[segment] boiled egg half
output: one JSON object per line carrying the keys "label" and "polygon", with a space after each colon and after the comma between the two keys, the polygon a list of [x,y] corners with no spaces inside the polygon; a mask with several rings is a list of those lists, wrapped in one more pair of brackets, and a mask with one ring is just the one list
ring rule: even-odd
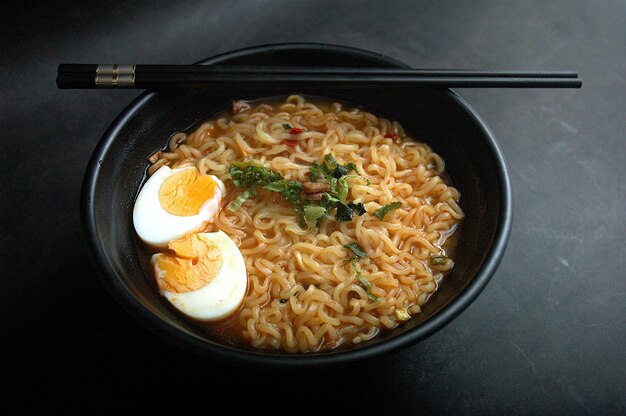
{"label": "boiled egg half", "polygon": [[181,312],[192,318],[205,321],[213,321],[227,317],[238,309],[245,295],[247,288],[247,279],[245,263],[242,254],[230,237],[222,231],[208,233],[192,233],[168,243],[169,252],[154,254],[151,259],[160,293],[176,308]]}
{"label": "boiled egg half", "polygon": [[210,175],[202,175],[194,166],[174,169],[164,165],[156,171],[145,183],[136,200],[133,211],[133,219],[134,227],[138,235],[145,243],[157,247],[166,247],[171,240],[182,237],[186,234],[200,230],[205,224],[213,220],[219,209],[221,200],[225,193],[225,186],[217,177]]}

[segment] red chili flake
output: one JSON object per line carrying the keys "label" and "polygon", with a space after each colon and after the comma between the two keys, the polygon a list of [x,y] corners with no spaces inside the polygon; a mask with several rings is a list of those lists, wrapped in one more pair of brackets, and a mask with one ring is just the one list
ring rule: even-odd
{"label": "red chili flake", "polygon": [[309,177],[311,174],[311,172],[306,172],[305,175],[307,177]]}
{"label": "red chili flake", "polygon": [[222,336],[224,333],[225,329],[223,327],[219,327],[215,330],[218,334],[218,335]]}
{"label": "red chili flake", "polygon": [[398,141],[400,139],[400,135],[396,133],[387,133],[383,136],[386,138],[390,138],[394,141]]}
{"label": "red chili flake", "polygon": [[295,147],[300,142],[297,140],[284,140],[280,143],[290,146]]}
{"label": "red chili flake", "polygon": [[289,130],[289,134],[299,134],[304,132],[305,130],[304,128],[300,128],[294,127]]}

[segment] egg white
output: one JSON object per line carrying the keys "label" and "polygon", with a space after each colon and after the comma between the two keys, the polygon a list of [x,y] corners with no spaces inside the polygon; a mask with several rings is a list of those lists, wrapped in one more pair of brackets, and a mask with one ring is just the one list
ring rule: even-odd
{"label": "egg white", "polygon": [[[247,277],[245,263],[241,252],[229,236],[222,231],[199,234],[211,241],[219,248],[222,258],[222,265],[216,277],[206,285],[194,291],[183,293],[161,290],[160,293],[179,311],[192,318],[205,321],[219,320],[227,317],[237,310],[244,298],[247,288]],[[152,260],[157,277],[164,273],[156,264],[157,257],[164,254],[154,254]]]}
{"label": "egg white", "polygon": [[159,199],[159,191],[165,180],[172,175],[186,169],[195,169],[195,167],[188,167],[172,169],[167,166],[162,166],[145,183],[136,200],[133,211],[133,223],[138,236],[146,243],[156,247],[166,247],[171,240],[181,237],[188,233],[200,230],[204,224],[212,220],[218,211],[222,196],[225,194],[225,187],[222,181],[213,175],[209,175],[218,185],[215,195],[204,203],[201,207],[198,214],[190,216],[181,216],[170,213],[163,208]]}

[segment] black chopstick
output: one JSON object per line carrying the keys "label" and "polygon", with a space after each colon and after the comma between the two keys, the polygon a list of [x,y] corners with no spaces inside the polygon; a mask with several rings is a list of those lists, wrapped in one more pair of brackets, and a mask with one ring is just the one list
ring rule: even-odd
{"label": "black chopstick", "polygon": [[191,88],[265,88],[269,86],[283,88],[331,88],[348,89],[414,87],[449,88],[455,87],[482,88],[581,88],[582,82],[575,71],[519,71],[505,70],[491,71],[481,70],[337,67],[338,68],[208,65],[107,65],[85,64],[60,64],[58,68],[57,87],[65,89],[116,88],[154,89]]}

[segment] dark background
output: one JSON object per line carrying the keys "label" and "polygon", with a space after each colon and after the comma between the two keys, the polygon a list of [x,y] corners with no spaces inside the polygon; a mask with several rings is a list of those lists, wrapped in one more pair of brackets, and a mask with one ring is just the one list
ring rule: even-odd
{"label": "dark background", "polygon": [[[626,185],[626,1],[598,1],[343,1],[306,1],[18,2],[2,2],[0,93],[0,210],[1,276],[0,287],[0,408],[84,411],[143,409],[150,406],[177,411],[196,404],[206,415],[225,404],[233,411],[285,414],[307,410],[324,413],[334,410],[391,414],[516,414],[613,415],[626,413],[626,252],[624,248]],[[140,91],[57,90],[55,80],[58,63],[191,63],[231,49],[282,41],[323,42],[367,49],[391,56],[415,67],[507,69],[566,69],[579,71],[584,83],[581,90],[460,89],[456,92],[469,101],[492,129],[508,162],[514,194],[514,222],[509,245],[500,267],[483,293],[462,315],[432,337],[403,352],[345,368],[327,368],[298,373],[274,373],[207,362],[156,337],[125,312],[105,290],[90,261],[80,225],[79,200],[82,177],[92,151],[107,125]],[[232,391],[235,401],[224,398]]]}

